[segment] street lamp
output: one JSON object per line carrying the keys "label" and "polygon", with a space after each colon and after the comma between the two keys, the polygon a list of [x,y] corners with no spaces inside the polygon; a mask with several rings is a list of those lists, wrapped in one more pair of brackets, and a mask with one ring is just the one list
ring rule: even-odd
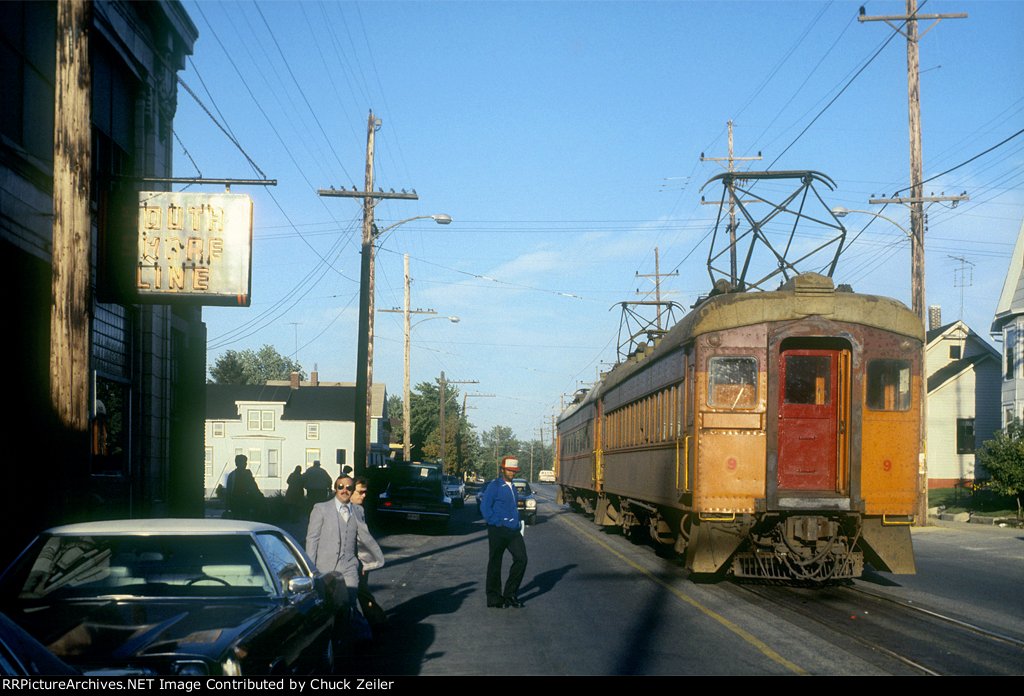
{"label": "street lamp", "polygon": [[[411,329],[420,324],[433,319],[446,319],[453,323],[458,323],[461,319],[456,316],[443,317],[439,316],[434,316],[419,320],[414,324],[410,325],[410,314],[407,294],[404,315],[404,380],[403,433],[403,461],[411,461],[411,417],[410,413],[411,403],[410,375]],[[408,292],[408,271],[406,275],[407,283],[406,287]]]}
{"label": "street lamp", "polygon": [[357,475],[363,473],[367,465],[371,439],[370,426],[372,422],[371,399],[373,347],[374,273],[375,240],[402,224],[421,219],[432,219],[439,224],[451,224],[452,216],[445,214],[415,216],[398,221],[382,229],[377,229],[376,225],[372,225],[368,239],[364,240],[361,265],[359,323],[358,328],[357,365],[354,424],[355,435],[353,465]]}
{"label": "street lamp", "polygon": [[860,213],[869,215],[883,219],[889,222],[906,234],[909,239],[913,238],[912,233],[894,220],[877,212],[865,210],[850,209],[840,206],[835,206],[831,211],[834,216],[838,218],[844,217],[850,213]]}
{"label": "street lamp", "polygon": [[[926,360],[927,339],[922,343],[921,360],[921,369],[919,397],[921,406],[921,419],[919,437],[919,459],[918,504],[916,514],[918,526],[927,525],[928,505],[928,482],[926,452],[927,387]],[[836,218],[841,218],[852,212],[866,214],[888,221],[903,232],[908,238],[913,246],[915,235],[894,220],[877,212],[865,210],[853,210],[838,206],[831,211]],[[914,307],[918,308],[918,315],[924,329],[924,312],[925,302],[923,282],[915,283],[912,276],[913,297],[912,302]]]}

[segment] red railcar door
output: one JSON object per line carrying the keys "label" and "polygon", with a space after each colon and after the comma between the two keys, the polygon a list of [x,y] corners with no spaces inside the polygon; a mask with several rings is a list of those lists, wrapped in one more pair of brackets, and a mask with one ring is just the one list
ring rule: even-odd
{"label": "red railcar door", "polygon": [[782,351],[780,362],[779,414],[778,433],[778,488],[785,490],[837,491],[838,459],[838,363],[840,350],[791,349]]}

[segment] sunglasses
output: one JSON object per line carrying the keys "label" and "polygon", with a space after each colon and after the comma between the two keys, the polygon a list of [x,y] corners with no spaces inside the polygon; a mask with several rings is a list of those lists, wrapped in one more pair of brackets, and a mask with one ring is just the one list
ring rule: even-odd
{"label": "sunglasses", "polygon": [[343,491],[341,490],[353,491],[354,489],[354,485],[337,485],[335,490]]}

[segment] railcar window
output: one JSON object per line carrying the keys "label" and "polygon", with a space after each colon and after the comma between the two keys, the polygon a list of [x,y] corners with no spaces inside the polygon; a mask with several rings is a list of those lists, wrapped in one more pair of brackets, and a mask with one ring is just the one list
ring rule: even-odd
{"label": "railcar window", "polygon": [[753,357],[712,357],[709,362],[708,406],[735,409],[744,409],[755,408],[757,401],[757,360]]}
{"label": "railcar window", "polygon": [[871,360],[868,365],[866,404],[869,409],[887,411],[905,411],[909,409],[911,404],[911,386],[910,365],[909,361],[893,359]]}
{"label": "railcar window", "polygon": [[789,404],[803,404],[822,405],[830,403],[830,357],[824,356],[788,355],[785,359],[785,402]]}

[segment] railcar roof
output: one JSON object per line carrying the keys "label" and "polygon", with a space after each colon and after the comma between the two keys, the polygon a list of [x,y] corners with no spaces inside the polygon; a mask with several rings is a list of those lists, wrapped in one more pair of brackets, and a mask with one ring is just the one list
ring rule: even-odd
{"label": "railcar roof", "polygon": [[644,367],[651,359],[688,343],[698,336],[715,331],[769,322],[793,321],[818,316],[840,322],[854,323],[895,333],[924,342],[925,336],[924,327],[918,317],[902,303],[891,298],[835,289],[832,278],[814,273],[806,273],[793,278],[777,291],[725,293],[709,297],[696,307],[674,326],[642,360],[618,364],[590,394],[596,394],[608,389]]}

